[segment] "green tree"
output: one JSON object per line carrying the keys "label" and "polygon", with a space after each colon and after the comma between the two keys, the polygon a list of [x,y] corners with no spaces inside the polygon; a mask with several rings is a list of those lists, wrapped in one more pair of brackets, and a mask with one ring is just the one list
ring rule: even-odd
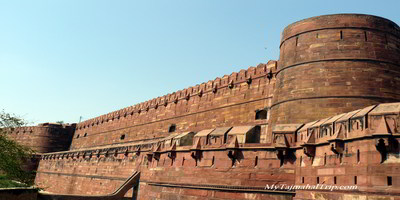
{"label": "green tree", "polygon": [[23,171],[22,167],[25,161],[29,160],[31,158],[33,151],[26,147],[20,145],[16,142],[8,138],[7,135],[10,131],[25,124],[24,120],[12,114],[6,113],[5,114],[4,110],[0,112],[0,174],[3,180],[5,179],[18,181],[26,184],[31,185],[33,180],[33,176],[32,172]]}

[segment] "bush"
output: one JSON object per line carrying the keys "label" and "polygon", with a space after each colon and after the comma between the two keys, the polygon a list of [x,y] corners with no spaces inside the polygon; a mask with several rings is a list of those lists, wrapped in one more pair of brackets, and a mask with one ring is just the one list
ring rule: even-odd
{"label": "bush", "polygon": [[4,188],[19,187],[25,187],[29,186],[29,185],[22,183],[11,180],[7,177],[5,176],[1,176],[0,174],[0,188]]}
{"label": "bush", "polygon": [[8,138],[7,135],[8,134],[7,130],[24,125],[25,124],[23,120],[13,115],[1,111],[0,114],[0,173],[2,184],[7,185],[13,185],[12,180],[18,181],[29,185],[33,184],[33,178],[34,176],[32,172],[23,171],[22,166],[25,161],[31,159],[33,151],[26,147],[21,146],[16,142]]}

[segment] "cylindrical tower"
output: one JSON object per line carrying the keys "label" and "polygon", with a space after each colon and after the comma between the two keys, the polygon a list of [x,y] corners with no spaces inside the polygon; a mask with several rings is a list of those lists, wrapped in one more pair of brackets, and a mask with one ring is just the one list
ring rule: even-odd
{"label": "cylindrical tower", "polygon": [[304,123],[369,106],[377,103],[400,101],[400,27],[393,22],[380,17],[356,14],[339,14],[314,17],[296,22],[285,28],[282,34],[280,49],[280,58],[276,75],[276,85],[271,108],[271,124]]}

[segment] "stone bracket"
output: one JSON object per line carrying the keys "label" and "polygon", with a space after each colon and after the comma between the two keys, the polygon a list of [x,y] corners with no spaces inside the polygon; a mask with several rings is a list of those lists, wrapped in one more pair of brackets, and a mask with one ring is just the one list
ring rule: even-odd
{"label": "stone bracket", "polygon": [[331,150],[336,154],[342,154],[344,150],[344,141],[342,140],[335,139],[337,140],[331,140],[329,141],[330,143]]}
{"label": "stone bracket", "polygon": [[304,154],[308,156],[309,157],[313,157],[315,156],[315,152],[316,148],[314,145],[301,145],[303,146],[303,150]]}

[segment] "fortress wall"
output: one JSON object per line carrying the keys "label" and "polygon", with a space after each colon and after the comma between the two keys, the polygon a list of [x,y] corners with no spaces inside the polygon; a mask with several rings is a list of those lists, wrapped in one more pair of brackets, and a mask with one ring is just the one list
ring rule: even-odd
{"label": "fortress wall", "polygon": [[379,103],[400,101],[400,94],[398,90],[400,86],[400,38],[399,27],[389,20],[378,17],[366,15],[340,14],[315,17],[303,20],[289,25],[283,32],[280,49],[280,56],[276,78],[276,89],[271,107],[271,124],[284,123],[303,123]]}
{"label": "fortress wall", "polygon": [[[191,156],[190,151],[178,151],[174,159],[169,158],[167,153],[162,153],[158,160],[154,159],[149,160],[145,149],[139,154],[131,152],[126,154],[122,151],[116,154],[111,153],[107,158],[103,155],[83,156],[75,152],[73,157],[60,156],[69,152],[52,153],[48,154],[41,160],[35,182],[41,187],[50,192],[65,194],[110,194],[117,188],[137,169],[141,172],[139,195],[139,199],[151,199],[155,196],[164,200],[166,196],[183,197],[188,196],[209,199],[226,199],[236,195],[245,199],[250,195],[258,198],[287,199],[292,198],[292,193],[284,194],[277,194],[264,191],[259,194],[254,193],[254,189],[263,190],[267,184],[279,183],[293,184],[295,162],[288,162],[281,166],[274,151],[264,150],[243,150],[241,159],[233,163],[224,149],[203,152],[201,160],[197,162]],[[248,187],[248,191],[239,191],[238,188]],[[169,187],[175,184],[180,184],[174,189]],[[220,190],[224,188],[231,188],[230,191]],[[131,196],[132,190],[125,195]],[[213,186],[223,186],[219,189]],[[201,189],[209,186],[208,190]]]}
{"label": "fortress wall", "polygon": [[[266,133],[267,120],[255,120],[256,110],[261,109],[268,108],[271,100],[272,90],[275,81],[272,77],[268,78],[269,72],[274,72],[276,68],[276,61],[271,61],[267,64],[263,64],[226,76],[192,87],[130,107],[77,124],[73,141],[70,149],[75,149],[130,142],[134,141],[164,137],[169,135],[169,128],[172,124],[176,124],[176,131],[196,131],[209,128],[226,126],[241,125],[252,125],[257,124],[262,125],[263,132]],[[266,142],[265,133],[262,137],[262,142]],[[125,135],[125,139],[121,140],[121,135]]]}
{"label": "fortress wall", "polygon": [[[392,103],[373,106],[341,115],[350,117],[327,123],[329,118],[320,120],[321,124],[303,129],[296,125],[299,129],[292,133],[289,129],[281,129],[272,133],[276,136],[282,133],[288,142],[283,146],[276,140],[271,144],[246,143],[234,146],[230,143],[222,144],[218,146],[214,144],[204,145],[197,149],[189,145],[171,148],[171,139],[154,140],[129,146],[119,145],[109,146],[103,149],[94,148],[44,154],[40,163],[36,183],[50,192],[74,194],[109,194],[123,183],[125,178],[137,170],[140,170],[139,199],[191,198],[208,199],[243,199],[250,198],[261,199],[265,198],[276,199],[318,199],[322,197],[333,198],[362,198],[379,199],[388,195],[397,196],[400,186],[400,177],[397,172],[399,160],[398,155],[399,149],[400,103]],[[359,186],[356,190],[333,191],[309,190],[296,190],[296,193],[288,191],[277,193],[265,190],[266,184],[293,185],[315,185],[320,184],[338,186]],[[336,130],[325,132],[327,127],[336,127]],[[308,144],[314,151],[306,150],[304,144]],[[229,152],[235,154],[235,160],[230,157]],[[134,191],[130,191],[126,196],[131,195]],[[280,154],[280,150],[287,153]],[[390,184],[387,177],[391,177]],[[313,156],[308,154],[314,152]]]}
{"label": "fortress wall", "polygon": [[[100,158],[95,157],[91,158],[85,157],[76,158],[51,159],[41,160],[40,164],[38,168],[35,182],[39,187],[43,188],[47,191],[62,194],[77,194],[94,195],[109,194],[113,192],[123,184],[127,178],[135,171],[138,161],[135,157],[130,156],[129,158],[121,154],[116,157],[112,156],[108,157],[101,156]],[[132,190],[125,195],[132,196]]]}
{"label": "fortress wall", "polygon": [[20,127],[8,131],[8,137],[16,141],[20,144],[29,147],[33,150],[38,153],[54,152],[59,151],[64,151],[68,149],[72,139],[73,132],[75,128],[75,125],[54,125],[46,123],[44,124],[39,124],[38,126]]}
{"label": "fortress wall", "polygon": [[196,162],[190,155],[190,152],[177,152],[175,159],[169,158],[167,154],[161,154],[159,160],[153,160],[141,166],[141,182],[147,183],[151,182],[156,183],[192,185],[219,185],[228,186],[259,187],[264,188],[266,184],[272,184],[276,182],[280,182],[289,184],[293,183],[294,175],[294,163],[288,162],[281,167],[274,151],[256,151],[254,150],[242,151],[242,158],[233,162],[227,155],[227,151],[219,150],[213,151],[203,151],[201,159]]}
{"label": "fortress wall", "polygon": [[[313,159],[304,154],[302,149],[296,152],[297,159],[295,185],[303,186],[308,184],[313,185],[321,184],[335,186],[357,186],[357,190],[341,190],[337,189],[333,191],[313,190],[297,190],[296,195],[294,199],[320,199],[324,198],[335,199],[394,199],[398,198],[398,192],[400,189],[400,177],[397,172],[399,160],[395,155],[392,160],[388,160],[381,164],[381,155],[376,149],[375,140],[360,140],[346,143],[346,150],[342,155],[333,153],[329,145],[320,146],[316,148],[316,155]],[[388,176],[393,180],[390,186],[388,182]],[[360,152],[359,159],[357,155],[358,150]],[[399,137],[396,142],[400,142]],[[316,182],[319,178],[319,183]]]}
{"label": "fortress wall", "polygon": [[[278,64],[273,61],[187,89],[77,124],[73,141],[69,151],[43,154],[35,182],[50,192],[76,194],[109,194],[136,170],[140,171],[139,199],[295,199],[399,199],[400,179],[398,175],[400,128],[400,103],[373,105],[382,102],[399,101],[399,27],[391,21],[374,16],[341,14],[311,18],[292,24],[284,30],[281,47],[281,56]],[[171,123],[176,125],[176,133],[202,130],[215,127],[250,125],[261,125],[262,130],[261,143],[238,143],[238,134],[226,143],[219,143],[223,137],[211,134],[202,136],[186,146],[172,145],[176,140],[162,138],[170,135],[169,130]],[[265,191],[264,186],[273,184],[306,185],[326,184],[339,186],[346,185],[357,185],[358,189],[354,191],[297,190],[293,192],[277,192]],[[272,109],[268,119],[255,120],[255,111],[263,108]],[[267,127],[271,135],[267,137]],[[130,196],[134,190],[125,195]],[[248,81],[249,73],[252,81]]]}

